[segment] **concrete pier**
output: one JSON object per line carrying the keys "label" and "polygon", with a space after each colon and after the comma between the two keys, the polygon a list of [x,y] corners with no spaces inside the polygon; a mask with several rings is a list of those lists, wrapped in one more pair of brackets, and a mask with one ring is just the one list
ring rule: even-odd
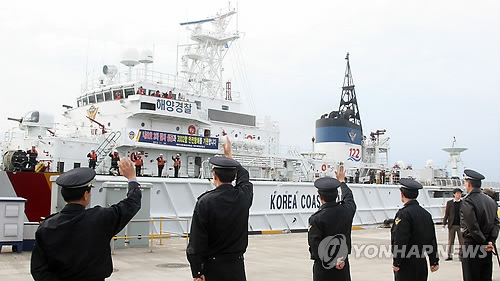
{"label": "concrete pier", "polygon": [[[249,245],[245,258],[247,276],[248,280],[312,280],[312,262],[309,258],[307,239],[307,233],[293,233],[289,234],[255,235],[249,236]],[[192,280],[189,267],[185,256],[186,238],[167,238],[162,241],[163,245],[159,245],[159,240],[155,240],[151,253],[149,248],[133,248],[117,249],[113,257],[115,271],[108,280]],[[379,250],[390,249],[390,229],[366,229],[352,231],[353,250],[350,258],[352,280],[393,280],[392,259]],[[29,271],[31,252],[14,253],[5,245],[0,256],[0,280],[32,280]],[[436,231],[441,252],[440,261],[440,269],[434,273],[429,273],[429,280],[462,280],[461,265],[456,254],[453,261],[444,261],[447,255],[444,251],[447,241],[447,232],[442,231],[441,226],[436,225]],[[500,280],[500,271],[495,257],[493,258],[494,267],[493,280]]]}

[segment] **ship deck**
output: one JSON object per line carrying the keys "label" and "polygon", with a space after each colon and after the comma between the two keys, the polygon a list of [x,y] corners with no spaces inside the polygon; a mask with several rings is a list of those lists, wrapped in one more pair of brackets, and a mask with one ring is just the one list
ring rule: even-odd
{"label": "ship deck", "polygon": [[[291,233],[285,234],[249,235],[249,245],[245,258],[247,276],[248,280],[312,280],[312,262],[309,258],[307,242],[307,233]],[[161,245],[155,240],[151,253],[149,248],[131,248],[117,249],[113,257],[115,271],[108,280],[192,280],[185,254],[186,238],[169,238],[163,240]],[[375,247],[370,245],[388,247],[390,243],[390,229],[379,229],[370,229],[356,230],[352,231],[353,250],[350,257],[351,267],[351,275],[353,280],[393,280],[393,275],[391,267],[392,259],[384,255],[371,258]],[[0,280],[32,280],[29,272],[31,252],[12,253],[9,246],[4,246],[0,258]],[[434,273],[429,273],[429,280],[462,280],[461,265],[457,257],[452,261],[444,261],[446,253],[441,251],[440,260],[440,269]],[[442,231],[440,226],[436,224],[436,231],[440,247],[444,247],[447,242],[447,232]],[[494,259],[493,280],[499,280],[499,269],[498,265]],[[371,250],[359,250],[363,248]]]}

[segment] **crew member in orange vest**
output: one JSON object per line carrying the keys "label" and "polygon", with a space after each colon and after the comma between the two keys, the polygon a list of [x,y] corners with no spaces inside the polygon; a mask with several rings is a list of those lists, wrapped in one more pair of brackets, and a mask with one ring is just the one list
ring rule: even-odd
{"label": "crew member in orange vest", "polygon": [[27,153],[29,157],[29,167],[30,169],[34,169],[38,161],[37,160],[38,153],[34,146],[33,145],[31,149],[27,151]]}
{"label": "crew member in orange vest", "polygon": [[169,91],[167,95],[167,99],[172,99],[173,95],[172,97],[172,91]]}
{"label": "crew member in orange vest", "polygon": [[178,175],[181,164],[180,154],[177,154],[175,158],[172,155],[172,159],[174,162],[174,177],[176,178],[180,177]]}
{"label": "crew member in orange vest", "polygon": [[[109,154],[109,155],[111,158],[111,163],[110,174],[120,175],[119,174],[118,163],[120,160],[119,154],[117,151],[113,151],[115,152]],[[112,172],[114,171],[115,173]]]}
{"label": "crew member in orange vest", "polygon": [[138,89],[137,94],[140,95],[144,95],[144,91],[141,85]]}
{"label": "crew member in orange vest", "polygon": [[96,167],[97,155],[94,150],[91,150],[90,154],[89,152],[87,156],[89,159],[89,168],[91,168],[95,170]]}
{"label": "crew member in orange vest", "polygon": [[136,177],[141,176],[141,169],[143,165],[143,161],[141,155],[137,155],[136,157],[137,157],[135,161],[136,171]]}
{"label": "crew member in orange vest", "polygon": [[158,177],[161,177],[162,176],[162,172],[165,164],[165,161],[163,157],[163,154],[160,154],[158,158],[156,159],[158,166]]}

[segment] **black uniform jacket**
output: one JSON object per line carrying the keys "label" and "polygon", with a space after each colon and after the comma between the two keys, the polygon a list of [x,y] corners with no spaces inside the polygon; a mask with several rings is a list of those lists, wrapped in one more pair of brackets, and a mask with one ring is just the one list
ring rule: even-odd
{"label": "black uniform jacket", "polygon": [[227,184],[219,185],[216,189],[206,192],[199,197],[195,207],[192,219],[190,237],[189,243],[187,249],[187,257],[190,263],[193,277],[198,277],[204,274],[202,266],[210,258],[221,256],[235,256],[242,255],[246,250],[248,243],[248,226],[249,210],[252,204],[253,196],[253,185],[249,181],[249,175],[247,170],[239,165],[236,178],[236,185]]}
{"label": "black uniform jacket", "polygon": [[437,243],[433,219],[429,212],[420,206],[417,200],[409,200],[396,214],[395,219],[391,231],[391,241],[393,257],[393,265],[400,268],[403,262],[404,265],[406,259],[425,258],[422,251],[425,251],[429,257],[430,265],[437,265],[439,261]]}
{"label": "black uniform jacket", "polygon": [[101,280],[110,276],[113,271],[110,247],[110,241],[112,237],[124,228],[141,207],[141,193],[139,184],[131,181],[128,185],[127,198],[107,208],[103,208],[99,206],[87,209],[81,204],[67,204],[60,213],[54,214],[42,222],[35,234],[36,240],[31,259],[31,273],[35,280]]}
{"label": "black uniform jacket", "polygon": [[474,188],[464,199],[461,208],[461,228],[464,239],[464,244],[473,245],[477,245],[488,244],[488,242],[495,242],[498,236],[500,226],[497,211],[497,205],[493,199],[482,193],[479,188]]}
{"label": "black uniform jacket", "polygon": [[[453,226],[455,222],[455,212],[454,199],[447,201],[445,209],[445,213],[443,219],[443,225],[447,225],[449,228]],[[460,200],[460,208],[461,208],[463,200]]]}
{"label": "black uniform jacket", "polygon": [[329,202],[322,205],[318,211],[309,218],[309,230],[308,235],[309,251],[313,260],[320,261],[320,258],[318,254],[318,248],[320,243],[325,237],[339,234],[343,234],[346,238],[349,254],[351,251],[351,235],[352,223],[356,210],[356,206],[351,189],[343,182],[341,185],[343,200],[339,202]]}

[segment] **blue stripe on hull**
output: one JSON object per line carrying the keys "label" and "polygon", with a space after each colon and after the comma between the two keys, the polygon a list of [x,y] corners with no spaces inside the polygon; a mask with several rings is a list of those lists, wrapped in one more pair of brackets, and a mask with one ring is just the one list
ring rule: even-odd
{"label": "blue stripe on hull", "polygon": [[[327,127],[316,127],[316,143],[331,142],[339,142],[350,143],[354,144],[361,145],[362,136],[361,131],[356,129],[346,127],[332,126]],[[352,141],[350,135],[350,134],[355,136]]]}

